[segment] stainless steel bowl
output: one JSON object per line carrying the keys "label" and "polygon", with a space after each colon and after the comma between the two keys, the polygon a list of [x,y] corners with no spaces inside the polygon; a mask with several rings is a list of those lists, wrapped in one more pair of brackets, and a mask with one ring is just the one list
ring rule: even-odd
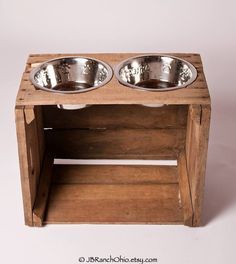
{"label": "stainless steel bowl", "polygon": [[77,93],[89,91],[100,87],[107,83],[111,79],[112,75],[112,71],[111,67],[107,64],[101,61],[94,59],[90,58],[78,57],[65,57],[61,58],[50,60],[40,65],[31,71],[30,78],[31,81],[37,88],[51,92],[66,93],[64,94],[73,93]]}
{"label": "stainless steel bowl", "polygon": [[121,83],[129,87],[149,91],[165,91],[183,88],[189,85],[196,79],[197,75],[197,70],[193,65],[186,61],[179,58],[167,55],[161,55],[149,54],[151,55],[146,55],[134,57],[128,59],[122,62],[116,67],[115,72],[116,77],[119,81]]}
{"label": "stainless steel bowl", "polygon": [[[34,86],[38,88],[46,91],[67,94],[86,92],[100,87],[104,85],[109,82],[112,77],[113,72],[111,67],[107,64],[103,62],[96,59],[91,58],[79,57],[64,57],[47,61],[37,67],[31,71],[30,75],[30,79]],[[77,109],[86,107],[86,105],[82,106],[83,105],[58,105],[59,108],[66,109]]]}

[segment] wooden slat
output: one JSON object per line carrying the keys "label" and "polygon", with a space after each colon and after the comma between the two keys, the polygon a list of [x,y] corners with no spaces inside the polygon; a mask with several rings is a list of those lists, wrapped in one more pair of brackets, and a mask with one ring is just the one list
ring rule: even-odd
{"label": "wooden slat", "polygon": [[44,131],[43,117],[42,114],[42,107],[40,106],[35,106],[35,114],[37,130],[38,144],[40,160],[41,167],[42,166],[43,158],[44,158],[45,148]]}
{"label": "wooden slat", "polygon": [[187,170],[187,166],[185,152],[181,152],[179,156],[178,163],[179,186],[180,189],[181,203],[183,207],[184,217],[184,224],[190,226],[194,225],[193,224],[193,212],[191,196],[189,182]]}
{"label": "wooden slat", "polygon": [[161,184],[162,183],[168,184],[174,183],[178,183],[177,170],[177,166],[150,166],[132,165],[128,166],[120,165],[54,165],[53,172],[53,179],[54,183],[61,184],[121,184],[144,183],[157,183]]}
{"label": "wooden slat", "polygon": [[184,148],[185,140],[185,129],[129,129],[107,130],[80,130],[76,129],[68,130],[56,130],[54,129],[45,131],[47,136],[47,143],[54,152],[55,158],[65,158],[88,159],[112,159],[116,158],[125,159],[175,159],[179,151]]}
{"label": "wooden slat", "polygon": [[[26,129],[27,139],[28,137],[27,143],[29,147],[30,155],[31,171],[32,175],[32,179],[34,179],[34,189],[35,189],[34,193],[36,194],[36,192],[39,180],[41,166],[40,161],[39,143],[38,132],[38,127],[36,122],[35,111],[34,107],[30,106],[26,106],[24,110],[25,117],[26,123]],[[33,201],[32,201],[33,203],[35,199],[35,195],[34,194]]]}
{"label": "wooden slat", "polygon": [[33,222],[34,226],[42,226],[44,218],[45,210],[47,202],[49,192],[50,188],[52,175],[53,161],[53,156],[49,153],[45,156],[41,175],[36,199],[35,202],[33,210]]}
{"label": "wooden slat", "polygon": [[190,106],[190,112],[192,123],[191,133],[190,137],[191,143],[189,148],[189,152],[187,158],[187,165],[191,192],[194,214],[193,225],[198,227],[201,223],[201,217],[203,196],[204,192],[205,172],[207,156],[208,143],[210,122],[210,116],[211,110],[210,106],[204,105],[200,106],[201,107]]}
{"label": "wooden slat", "polygon": [[[86,93],[62,95],[58,93],[53,93],[37,90],[30,84],[28,75],[24,76],[26,81],[21,84],[20,91],[25,90],[22,97],[21,91],[19,95],[18,95],[16,104],[19,106],[22,105],[45,105],[68,104],[149,104],[154,103],[177,104],[210,104],[210,99],[202,67],[200,56],[196,54],[172,54],[184,59],[186,59],[196,67],[198,71],[198,76],[195,82],[191,84],[188,88],[175,90],[174,91],[158,92],[153,93],[140,91],[136,89],[130,89],[120,84],[114,76],[110,82],[101,88]],[[75,54],[78,56],[87,56],[96,58],[105,61],[113,67],[118,64],[122,60],[139,54]],[[63,56],[67,54],[54,54],[50,55],[29,56],[28,65],[45,61],[45,60]],[[27,74],[29,74],[30,68],[27,68]]]}
{"label": "wooden slat", "polygon": [[[140,55],[137,53],[115,53],[117,54],[111,53],[92,53],[94,54],[89,53],[85,53],[80,55],[84,56],[88,56],[87,57],[91,56],[94,58],[98,59],[102,57],[107,57],[107,59],[112,60],[116,63],[120,61],[128,58],[133,56]],[[44,53],[42,54],[30,54],[27,62],[30,64],[35,63],[41,63],[46,60],[52,59],[56,57],[72,56],[76,56],[80,54],[77,53],[66,53],[48,54]],[[164,53],[167,54],[172,55],[187,60],[191,60],[193,64],[194,63],[199,64],[200,62],[200,55],[196,53]]]}
{"label": "wooden slat", "polygon": [[113,185],[105,184],[61,184],[57,185],[53,185],[49,200],[47,213],[45,223],[151,223],[183,223],[183,215],[178,198],[178,184],[171,184],[167,185],[163,184],[147,184],[129,185],[117,184]]}
{"label": "wooden slat", "polygon": [[34,225],[33,224],[32,217],[32,211],[33,205],[35,201],[39,179],[41,168],[39,146],[38,129],[35,116],[35,110],[33,106],[28,106],[21,109],[19,108],[15,110],[16,120],[16,124],[18,139],[18,145],[20,162],[21,174],[22,189],[24,206],[25,218],[25,223],[30,226]]}
{"label": "wooden slat", "polygon": [[24,113],[24,109],[15,109],[15,118],[16,124],[17,138],[18,144],[19,162],[20,166],[21,182],[23,200],[24,210],[25,224],[31,226],[32,226],[32,214],[33,202],[32,196],[34,196],[34,189],[31,187],[33,186],[32,181],[33,180],[31,176],[31,166],[29,163],[30,160],[29,155],[29,147],[27,144],[26,125]]}
{"label": "wooden slat", "polygon": [[[17,94],[16,103],[16,108],[21,104],[21,100],[23,103],[25,100],[25,95],[28,89],[28,86],[31,86],[28,79],[26,81],[25,78],[24,74],[23,74],[20,84],[19,89]],[[24,103],[23,104],[24,106]]]}
{"label": "wooden slat", "polygon": [[169,106],[165,106],[158,108],[154,108],[137,105],[94,105],[84,109],[71,111],[58,109],[56,106],[47,106],[43,107],[44,121],[44,126],[48,128],[107,128],[111,129],[118,128],[182,128],[186,127],[187,115],[187,106],[177,106],[173,105]]}
{"label": "wooden slat", "polygon": [[[187,121],[186,134],[186,148],[185,146],[186,152],[186,157],[187,161],[190,159],[191,144],[195,142],[191,142],[192,138],[192,129],[193,123],[191,115],[191,107],[189,106]],[[187,168],[189,172],[188,164],[189,166],[188,161],[187,164]]]}
{"label": "wooden slat", "polygon": [[54,179],[53,184],[48,201],[47,213],[45,219],[45,223],[145,223],[154,224],[158,223],[165,224],[179,224],[184,222],[182,207],[179,197],[179,189],[177,171],[176,166],[150,166],[92,165],[54,165],[53,174]]}
{"label": "wooden slat", "polygon": [[[170,91],[155,93],[140,91],[136,89],[130,89],[124,86],[122,86],[115,80],[113,80],[105,86],[99,88],[91,91],[87,93],[73,94],[66,94],[62,95],[58,93],[52,93],[40,90],[35,90],[27,92],[24,100],[17,100],[17,105],[21,106],[24,105],[46,105],[69,104],[153,104],[151,103],[162,104],[210,104],[209,94],[208,90],[204,89],[197,89],[189,87],[190,88],[181,89]],[[109,92],[112,90],[117,92]]]}

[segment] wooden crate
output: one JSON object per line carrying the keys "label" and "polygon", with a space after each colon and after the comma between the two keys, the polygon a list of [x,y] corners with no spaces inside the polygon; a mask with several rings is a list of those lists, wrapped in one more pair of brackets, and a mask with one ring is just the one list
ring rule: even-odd
{"label": "wooden crate", "polygon": [[[17,97],[15,111],[23,198],[25,218],[25,223],[30,226],[41,226],[48,223],[119,223],[182,224],[190,226],[199,226],[201,222],[201,216],[210,119],[210,98],[199,54],[170,54],[186,60],[193,64],[199,73],[196,81],[187,88],[159,93],[145,92],[128,88],[120,84],[114,76],[110,82],[104,86],[86,93],[74,94],[58,94],[35,89],[29,80],[29,74],[32,68],[49,59],[63,56],[80,54],[46,54],[40,55],[34,54],[29,56],[23,76]],[[143,159],[147,160],[156,159],[177,160],[177,166],[129,165],[70,165],[54,164],[54,159]],[[105,61],[113,67],[122,60],[138,54],[81,54],[85,56],[92,57]],[[93,104],[88,108],[71,111],[58,109],[56,104]],[[145,107],[139,104],[155,104],[162,103],[165,107],[155,108]]]}

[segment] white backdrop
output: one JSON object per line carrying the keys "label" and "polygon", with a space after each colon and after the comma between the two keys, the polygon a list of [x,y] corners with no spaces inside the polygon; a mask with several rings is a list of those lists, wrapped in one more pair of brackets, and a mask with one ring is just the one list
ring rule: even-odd
{"label": "white backdrop", "polygon": [[[78,256],[118,256],[157,257],[160,264],[187,263],[197,264],[202,263],[219,263],[236,264],[236,157],[235,153],[236,147],[235,139],[236,131],[235,119],[236,111],[236,74],[235,70],[236,52],[236,5],[234,0],[181,0],[177,1],[163,0],[130,1],[124,0],[115,1],[107,0],[94,1],[68,0],[37,0],[0,0],[0,43],[1,61],[0,65],[1,95],[1,109],[0,113],[1,121],[0,138],[1,142],[0,153],[1,157],[0,192],[0,263],[55,263],[60,264],[77,263]],[[212,98],[212,106],[213,110],[207,171],[204,211],[204,227],[194,229],[181,226],[98,225],[50,226],[41,229],[24,227],[23,222],[23,215],[14,120],[14,101],[28,53],[51,53],[63,52],[71,53],[92,52],[200,52],[205,66],[205,71]]]}

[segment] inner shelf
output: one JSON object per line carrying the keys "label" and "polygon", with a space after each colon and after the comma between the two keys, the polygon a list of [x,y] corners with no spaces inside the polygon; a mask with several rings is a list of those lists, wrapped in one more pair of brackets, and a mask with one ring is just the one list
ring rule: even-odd
{"label": "inner shelf", "polygon": [[72,223],[91,223],[150,224],[187,224],[191,225],[192,213],[187,176],[182,172],[185,168],[184,160],[178,159],[178,166],[148,165],[71,165],[53,164],[53,161],[45,161],[45,165],[43,171],[45,176],[41,180],[34,209],[34,225]]}

